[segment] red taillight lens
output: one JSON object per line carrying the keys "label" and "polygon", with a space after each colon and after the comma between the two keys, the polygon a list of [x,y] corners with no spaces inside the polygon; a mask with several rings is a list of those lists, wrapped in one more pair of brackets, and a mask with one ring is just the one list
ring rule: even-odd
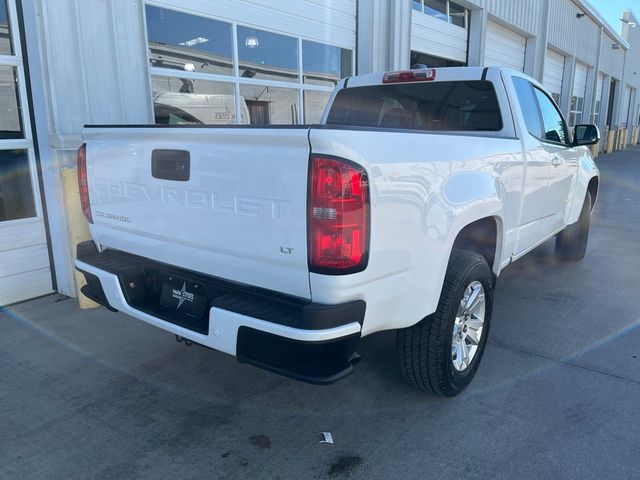
{"label": "red taillight lens", "polygon": [[369,216],[368,180],[363,168],[349,161],[332,157],[312,156],[309,189],[308,219],[309,223],[309,264],[311,272],[332,274],[351,273],[363,270],[366,266],[368,254]]}
{"label": "red taillight lens", "polygon": [[90,204],[89,193],[86,164],[86,144],[84,144],[78,149],[77,156],[77,169],[79,190],[81,205],[83,213],[89,223],[93,223]]}
{"label": "red taillight lens", "polygon": [[383,77],[383,83],[400,83],[407,82],[430,81],[435,80],[436,74],[436,70],[432,69],[423,70],[416,70],[398,71],[385,73]]}

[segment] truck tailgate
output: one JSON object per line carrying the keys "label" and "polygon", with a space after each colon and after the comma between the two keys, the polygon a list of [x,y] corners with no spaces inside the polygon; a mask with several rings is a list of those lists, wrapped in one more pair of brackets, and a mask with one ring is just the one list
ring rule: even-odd
{"label": "truck tailgate", "polygon": [[238,282],[274,290],[309,299],[310,293],[307,255],[306,208],[309,148],[307,128],[197,128],[87,127],[84,132],[87,145],[87,167],[93,223],[90,227],[94,240],[103,247],[124,251],[190,270]]}

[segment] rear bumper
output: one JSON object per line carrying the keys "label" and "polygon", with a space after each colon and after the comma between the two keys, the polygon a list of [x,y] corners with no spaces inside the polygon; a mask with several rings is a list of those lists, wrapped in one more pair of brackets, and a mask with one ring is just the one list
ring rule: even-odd
{"label": "rear bumper", "polygon": [[[85,276],[87,283],[82,289],[83,294],[111,310],[119,311],[199,344],[236,356],[241,361],[302,381],[319,384],[331,383],[349,374],[358,358],[355,349],[360,338],[365,309],[365,301],[356,301],[338,305],[322,305],[192,272],[121,252],[110,250],[98,253],[93,242],[84,242],[78,245],[75,267]],[[186,319],[158,304],[157,276],[169,275],[197,283],[206,289],[206,308],[201,316]]]}

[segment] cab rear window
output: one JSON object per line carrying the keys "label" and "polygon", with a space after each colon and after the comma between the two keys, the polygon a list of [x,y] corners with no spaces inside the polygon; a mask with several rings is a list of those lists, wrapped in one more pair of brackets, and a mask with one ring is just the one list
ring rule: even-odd
{"label": "cab rear window", "polygon": [[433,131],[502,131],[503,122],[494,86],[490,81],[478,81],[425,82],[357,87],[344,89],[338,92],[330,110],[326,124],[331,125],[356,126]]}

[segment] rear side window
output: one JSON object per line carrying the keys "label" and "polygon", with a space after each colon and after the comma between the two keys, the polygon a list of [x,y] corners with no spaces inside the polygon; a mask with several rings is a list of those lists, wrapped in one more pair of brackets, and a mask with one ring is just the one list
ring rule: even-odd
{"label": "rear side window", "polygon": [[431,131],[502,131],[503,123],[498,102],[493,84],[488,81],[453,81],[451,82],[427,82],[359,87],[350,88],[339,91],[333,103],[327,119],[327,125],[337,125],[408,129]]}

